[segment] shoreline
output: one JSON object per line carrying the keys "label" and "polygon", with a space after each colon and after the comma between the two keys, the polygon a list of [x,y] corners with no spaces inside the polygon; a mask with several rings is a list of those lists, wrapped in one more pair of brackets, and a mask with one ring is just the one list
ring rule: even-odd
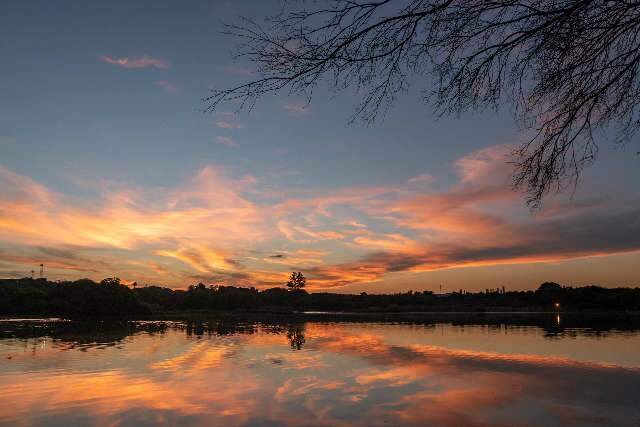
{"label": "shoreline", "polygon": [[269,321],[344,321],[355,320],[366,321],[421,320],[470,319],[493,318],[515,319],[528,317],[541,319],[546,318],[553,319],[558,316],[574,318],[584,317],[589,318],[640,318],[640,311],[599,310],[587,311],[439,311],[422,311],[392,312],[378,311],[374,312],[342,311],[338,312],[324,311],[238,311],[186,310],[184,311],[167,311],[151,313],[150,315],[125,317],[104,317],[94,316],[77,317],[58,314],[27,314],[5,315],[0,316],[0,322],[40,321],[47,322],[78,321],[133,321],[210,320]]}

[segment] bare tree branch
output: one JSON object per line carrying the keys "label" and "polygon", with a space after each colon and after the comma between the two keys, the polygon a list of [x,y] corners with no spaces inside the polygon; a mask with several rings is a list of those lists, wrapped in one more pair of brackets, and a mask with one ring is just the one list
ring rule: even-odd
{"label": "bare tree branch", "polygon": [[297,2],[263,25],[244,18],[239,24],[228,25],[226,32],[242,41],[237,55],[251,62],[260,78],[232,88],[215,89],[204,100],[206,111],[212,111],[224,102],[237,102],[240,108],[253,108],[257,99],[269,93],[286,92],[311,97],[316,86],[325,79],[333,91],[352,89],[362,98],[352,119],[358,118],[370,123],[386,112],[398,95],[408,90],[410,77],[429,76],[428,88],[423,90],[425,100],[432,103],[440,114],[458,114],[470,110],[495,109],[505,104],[513,105],[516,116],[526,129],[533,131],[533,137],[514,152],[514,185],[529,193],[528,204],[538,206],[549,191],[563,189],[566,184],[577,182],[583,167],[593,162],[597,154],[596,133],[616,127],[619,142],[628,141],[640,127],[640,2],[627,0],[512,0],[496,1],[474,0],[382,0],[378,1],[323,0]]}

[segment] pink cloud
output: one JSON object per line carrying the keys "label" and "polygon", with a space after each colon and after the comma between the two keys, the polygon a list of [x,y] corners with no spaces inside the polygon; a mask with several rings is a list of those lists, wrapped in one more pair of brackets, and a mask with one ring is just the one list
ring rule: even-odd
{"label": "pink cloud", "polygon": [[503,185],[510,180],[511,167],[508,162],[509,156],[514,151],[514,146],[510,144],[501,144],[484,148],[464,156],[456,160],[454,164],[459,174],[461,184],[484,185]]}
{"label": "pink cloud", "polygon": [[240,123],[222,118],[220,118],[214,122],[217,127],[224,129],[240,129],[244,126]]}
{"label": "pink cloud", "polygon": [[127,57],[115,58],[108,56],[102,56],[101,60],[110,64],[119,66],[125,68],[132,69],[152,67],[163,69],[169,68],[169,63],[162,59],[155,58],[145,55],[138,58],[129,58]]}

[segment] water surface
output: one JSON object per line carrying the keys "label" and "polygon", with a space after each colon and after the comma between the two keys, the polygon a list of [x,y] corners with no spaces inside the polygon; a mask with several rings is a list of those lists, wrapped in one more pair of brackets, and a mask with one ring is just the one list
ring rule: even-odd
{"label": "water surface", "polygon": [[562,319],[547,315],[539,319],[460,320],[447,318],[416,322],[359,322],[243,323],[214,320],[201,322],[132,322],[121,324],[50,321],[0,321],[0,425],[7,426],[215,426],[640,426],[640,333],[634,322],[623,319],[610,322]]}

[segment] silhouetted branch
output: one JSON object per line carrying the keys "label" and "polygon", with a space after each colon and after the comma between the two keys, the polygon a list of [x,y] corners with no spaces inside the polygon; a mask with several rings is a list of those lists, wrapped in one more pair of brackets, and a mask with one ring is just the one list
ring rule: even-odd
{"label": "silhouetted branch", "polygon": [[242,41],[237,55],[251,62],[260,78],[232,88],[214,90],[204,101],[209,112],[223,102],[236,102],[240,108],[252,108],[258,98],[266,94],[285,91],[311,98],[314,88],[325,79],[334,92],[352,88],[361,99],[354,116],[370,123],[386,110],[399,94],[408,90],[410,75],[431,76],[423,95],[442,114],[459,114],[465,111],[499,107],[506,102],[515,106],[515,111],[525,128],[533,131],[533,137],[514,151],[514,184],[530,193],[529,203],[536,206],[550,189],[560,190],[568,182],[576,183],[583,167],[593,161],[598,151],[593,133],[613,126],[618,128],[620,141],[627,141],[639,128],[640,1],[614,1],[565,0],[447,1],[391,0],[379,1],[328,0],[317,2],[297,2],[295,7],[272,18],[266,27],[245,18],[240,24],[227,26],[227,33]]}

